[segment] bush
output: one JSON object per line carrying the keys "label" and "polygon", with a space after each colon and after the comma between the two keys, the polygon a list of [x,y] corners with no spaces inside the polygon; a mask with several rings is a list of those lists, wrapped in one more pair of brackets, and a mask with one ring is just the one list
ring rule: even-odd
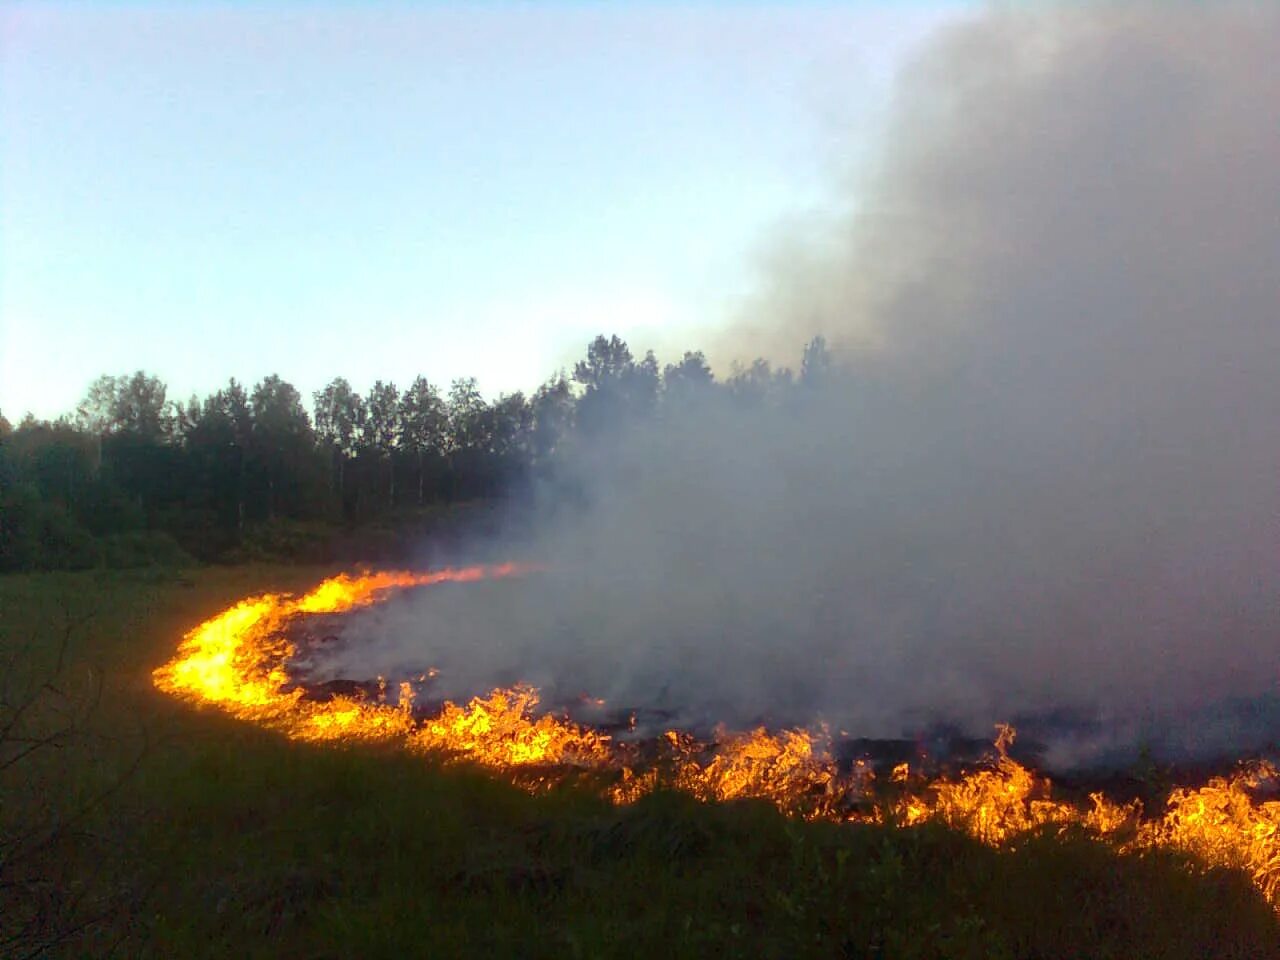
{"label": "bush", "polygon": [[226,522],[217,511],[207,507],[192,506],[184,508],[173,508],[157,514],[155,526],[169,533],[177,542],[181,548],[197,560],[203,562],[222,562],[233,556],[239,547],[240,533],[234,524]]}
{"label": "bush", "polygon": [[19,484],[0,491],[0,571],[14,571],[37,567],[41,551],[39,533],[42,504],[35,487],[29,484]]}
{"label": "bush", "polygon": [[330,562],[332,558],[332,543],[333,529],[326,523],[317,521],[309,522],[278,518],[246,528],[239,550],[230,552],[227,559],[233,562],[279,562],[313,564]]}
{"label": "bush", "polygon": [[18,484],[0,493],[0,571],[36,569],[85,569],[98,565],[100,558],[98,546],[91,534],[60,506],[43,502],[32,484]]}
{"label": "bush", "polygon": [[154,530],[137,530],[103,537],[101,550],[103,562],[109,568],[132,568],[152,566],[181,567],[194,565],[196,561],[166,532]]}
{"label": "bush", "polygon": [[93,536],[70,515],[58,506],[43,504],[41,511],[40,537],[41,557],[38,565],[46,569],[75,570],[91,568],[100,563],[100,553],[98,545]]}

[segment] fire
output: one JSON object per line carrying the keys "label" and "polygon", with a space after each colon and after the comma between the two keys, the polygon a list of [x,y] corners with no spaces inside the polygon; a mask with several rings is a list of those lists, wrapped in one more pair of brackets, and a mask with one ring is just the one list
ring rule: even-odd
{"label": "fire", "polygon": [[830,797],[838,780],[835,766],[825,745],[825,736],[802,730],[785,730],[773,735],[762,727],[745,733],[735,733],[720,728],[711,744],[702,744],[692,737],[669,731],[666,738],[676,762],[671,785],[706,801],[724,801],[745,798],[769,799],[788,811],[813,816],[824,809],[824,801]]}
{"label": "fire", "polygon": [[[285,639],[280,629],[291,619],[304,614],[339,613],[378,602],[394,590],[446,582],[470,582],[486,578],[514,576],[526,571],[514,563],[489,567],[479,566],[428,573],[382,572],[356,577],[341,575],[327,580],[300,598],[270,594],[246,600],[192,630],[185,637],[174,660],[153,672],[155,686],[166,693],[215,705],[240,718],[278,730],[295,739],[311,741],[352,740],[401,741],[430,749],[455,750],[494,764],[561,761],[569,752],[565,744],[578,736],[594,743],[598,738],[552,720],[539,720],[536,732],[525,737],[523,748],[487,755],[481,747],[501,739],[501,733],[487,739],[466,735],[466,724],[459,725],[452,738],[419,727],[411,712],[412,686],[402,684],[400,706],[343,696],[321,703],[305,700],[301,690],[288,688],[285,666],[296,651],[293,644]],[[475,701],[464,713],[473,716],[473,730],[483,722],[503,732],[519,729],[537,697],[496,691],[485,705]]]}
{"label": "fire", "polygon": [[[645,750],[539,709],[539,692],[530,686],[497,689],[462,706],[446,701],[434,715],[423,719],[413,709],[416,692],[411,682],[401,682],[396,705],[379,697],[340,696],[318,703],[290,684],[286,668],[296,650],[283,628],[299,616],[342,612],[380,602],[395,591],[425,585],[521,575],[530,568],[509,564],[420,573],[391,571],[330,578],[302,597],[272,594],[246,599],[188,632],[171,661],[153,672],[154,684],[164,693],[207,704],[300,741],[395,742],[410,751],[468,760],[505,773],[532,769],[550,772],[524,784],[541,787],[574,770],[591,769],[605,775],[607,796],[616,803],[628,803],[659,787],[683,790],[705,801],[763,798],[787,813],[813,819],[890,823],[907,827],[932,820],[944,822],[991,846],[1002,846],[1034,830],[1083,830],[1123,851],[1168,847],[1190,853],[1203,864],[1245,870],[1263,895],[1280,911],[1280,800],[1259,800],[1260,793],[1280,790],[1280,770],[1259,762],[1197,788],[1174,788],[1161,815],[1148,817],[1139,802],[1117,803],[1095,792],[1086,804],[1055,795],[1053,785],[1007,755],[1015,731],[1001,726],[990,763],[956,777],[928,780],[901,763],[882,784],[861,760],[845,771],[832,758],[826,729],[736,732],[720,729],[708,743],[674,730]],[[583,702],[604,705],[583,694]],[[418,681],[437,675],[430,669]]]}
{"label": "fire", "polygon": [[537,691],[527,687],[517,687],[509,690],[495,690],[486,698],[475,697],[465,708],[447,702],[437,717],[427,722],[412,735],[411,744],[415,748],[456,753],[486,765],[500,768],[533,764],[587,764],[608,762],[610,755],[607,737],[547,715],[534,718],[533,713],[539,701]]}
{"label": "fire", "polygon": [[1171,793],[1163,820],[1146,828],[1147,840],[1154,844],[1168,844],[1190,852],[1211,864],[1242,869],[1250,874],[1255,884],[1272,904],[1280,904],[1280,800],[1257,802],[1252,794],[1265,787],[1275,788],[1280,782],[1280,772],[1271,764],[1263,762],[1247,767],[1232,778],[1215,778],[1199,789],[1178,788]]}
{"label": "fire", "polygon": [[[1037,776],[1007,755],[1016,733],[1007,725],[998,726],[994,762],[990,768],[971,771],[959,779],[941,778],[931,783],[915,785],[892,810],[898,822],[909,825],[937,818],[989,845],[999,846],[1016,837],[1044,827],[1078,827],[1099,836],[1118,836],[1122,830],[1137,823],[1142,808],[1136,803],[1121,805],[1108,800],[1100,793],[1090,794],[1091,807],[1085,809],[1053,797],[1050,780]],[[912,785],[907,763],[895,769],[895,782]]]}

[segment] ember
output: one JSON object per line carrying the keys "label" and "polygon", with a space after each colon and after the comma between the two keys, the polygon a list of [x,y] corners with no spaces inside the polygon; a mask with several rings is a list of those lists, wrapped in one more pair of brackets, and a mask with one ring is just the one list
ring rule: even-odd
{"label": "ember", "polygon": [[[707,802],[761,797],[788,813],[814,819],[890,822],[908,826],[937,819],[996,847],[1036,829],[1081,829],[1123,850],[1170,847],[1192,854],[1205,864],[1245,870],[1265,897],[1280,910],[1280,800],[1273,800],[1280,773],[1265,761],[1242,766],[1231,776],[1213,778],[1200,788],[1180,787],[1169,792],[1162,815],[1150,816],[1139,800],[1117,802],[1095,791],[1082,803],[1059,794],[1049,780],[1008,756],[1015,731],[1001,726],[993,755],[957,775],[925,776],[924,766],[905,760],[886,777],[862,759],[837,763],[827,730],[719,730],[705,740],[675,729],[650,742],[620,742],[603,729],[569,720],[567,712],[539,712],[539,691],[529,686],[497,689],[462,706],[446,701],[428,712],[414,706],[418,694],[411,681],[400,682],[396,703],[387,703],[385,685],[330,684],[321,697],[292,682],[287,669],[298,648],[286,628],[305,616],[336,614],[382,601],[394,591],[434,584],[516,576],[529,568],[511,564],[422,573],[384,572],[331,578],[304,596],[267,595],[246,599],[187,633],[173,660],[154,672],[155,686],[168,694],[214,705],[237,717],[304,741],[377,741],[468,760],[505,773],[539,767],[547,775],[518,781],[539,788],[585,768],[605,776],[609,798],[625,804],[659,787],[679,788]],[[584,694],[579,700],[598,708],[605,705]]]}

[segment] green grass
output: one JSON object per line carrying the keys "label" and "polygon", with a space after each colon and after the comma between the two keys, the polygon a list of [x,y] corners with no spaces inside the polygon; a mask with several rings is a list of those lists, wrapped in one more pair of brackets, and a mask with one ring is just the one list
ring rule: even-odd
{"label": "green grass", "polygon": [[[50,951],[51,955],[144,957],[621,956],[1044,958],[1280,957],[1280,924],[1241,874],[1206,870],[1173,855],[1120,856],[1085,838],[1031,837],[1010,851],[994,851],[937,825],[903,830],[794,822],[758,802],[706,807],[680,795],[656,794],[629,808],[613,808],[587,791],[567,787],[535,798],[472,768],[441,766],[393,751],[307,747],[161,696],[150,688],[149,670],[169,657],[181,632],[242,596],[264,590],[311,586],[324,571],[249,567],[166,573],[48,575],[0,578],[0,643],[11,649],[32,638],[24,670],[46,664],[68,617],[74,626],[61,691],[82,699],[98,690],[89,663],[103,680],[95,707],[75,736],[0,774],[0,820],[9,839],[33,825],[57,825],[88,802],[91,810],[25,860],[1,865],[0,935],[42,910],[45,931],[64,932],[91,921]],[[45,703],[30,720],[37,727],[60,720]],[[29,939],[7,948],[16,957],[35,944]]]}

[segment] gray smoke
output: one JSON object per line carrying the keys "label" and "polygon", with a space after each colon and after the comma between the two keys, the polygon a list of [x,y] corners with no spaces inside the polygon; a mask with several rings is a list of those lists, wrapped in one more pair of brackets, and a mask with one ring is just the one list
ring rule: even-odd
{"label": "gray smoke", "polygon": [[1067,749],[1086,755],[1120,740],[1154,736],[1171,717],[1209,717],[1208,741],[1231,740],[1235,715],[1214,705],[1272,694],[1280,677],[1280,15],[1258,8],[1184,8],[985,14],[942,33],[900,81],[882,152],[832,204],[846,213],[780,245],[783,250],[729,342],[739,354],[791,352],[820,332],[836,347],[840,370],[788,403],[744,408],[718,393],[580,453],[574,464],[589,505],[544,522],[526,553],[548,568],[525,582],[433,589],[361,614],[349,623],[350,653],[324,667],[333,674],[363,677],[439,667],[445,692],[460,695],[518,678],[627,705],[669,708],[692,722],[826,719],[858,736],[896,736],[942,719],[982,733],[995,720],[1065,711],[1094,725]]}

